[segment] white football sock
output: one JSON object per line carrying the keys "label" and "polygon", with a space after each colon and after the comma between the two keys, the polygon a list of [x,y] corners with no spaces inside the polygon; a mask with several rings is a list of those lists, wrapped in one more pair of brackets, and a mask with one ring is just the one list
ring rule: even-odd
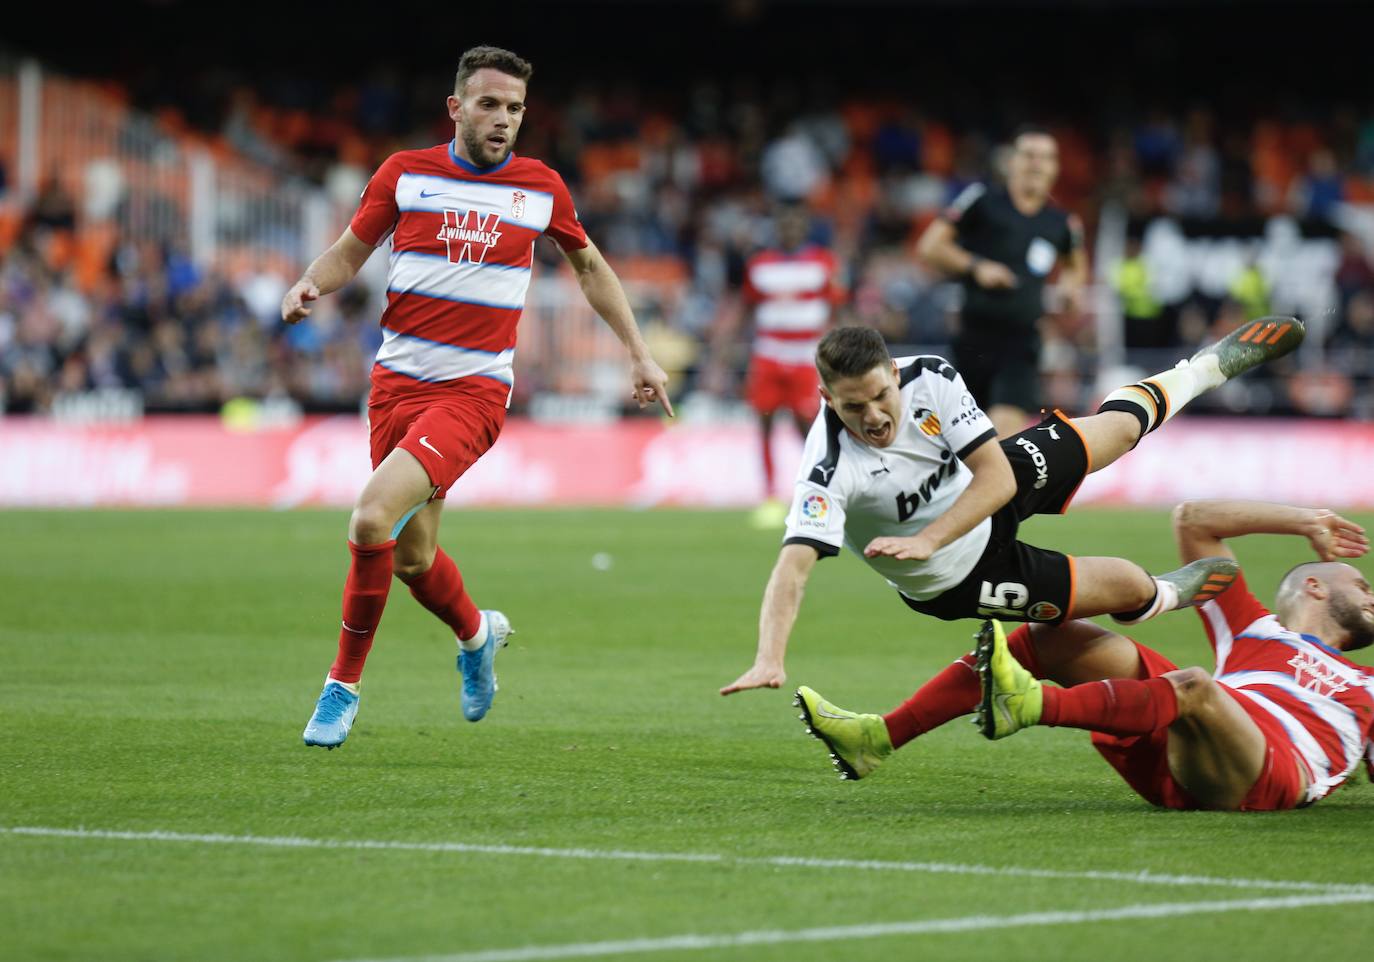
{"label": "white football sock", "polygon": [[1179,607],[1179,595],[1177,587],[1171,583],[1158,578],[1153,578],[1155,585],[1155,598],[1143,613],[1133,618],[1125,618],[1118,615],[1113,615],[1114,620],[1125,625],[1135,625],[1148,620],[1166,611],[1170,611]]}
{"label": "white football sock", "polygon": [[467,639],[456,638],[459,649],[467,651],[474,651],[480,649],[486,641],[488,630],[488,619],[485,611],[479,611],[480,619],[477,631],[471,638]]}

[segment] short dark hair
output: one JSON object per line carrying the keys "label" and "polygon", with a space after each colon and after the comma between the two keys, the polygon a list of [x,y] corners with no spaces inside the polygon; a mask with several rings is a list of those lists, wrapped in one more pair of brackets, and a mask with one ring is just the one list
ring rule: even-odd
{"label": "short dark hair", "polygon": [[841,326],[831,330],[822,338],[817,348],[816,365],[821,378],[827,385],[839,379],[863,376],[878,366],[891,363],[892,359],[882,335],[873,328],[862,326]]}
{"label": "short dark hair", "polygon": [[1015,144],[1022,136],[1046,136],[1054,139],[1054,134],[1049,128],[1043,125],[1035,123],[1021,123],[1013,132],[1010,143]]}
{"label": "short dark hair", "polygon": [[534,69],[530,63],[509,50],[497,47],[484,45],[469,49],[462,55],[456,75],[454,89],[455,93],[461,94],[467,82],[476,71],[486,68],[494,69],[528,83]]}

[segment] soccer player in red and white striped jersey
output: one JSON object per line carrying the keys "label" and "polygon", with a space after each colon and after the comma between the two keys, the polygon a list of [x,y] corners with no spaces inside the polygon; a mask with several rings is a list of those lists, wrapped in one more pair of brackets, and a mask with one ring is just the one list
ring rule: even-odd
{"label": "soccer player in red and white striped jersey", "polygon": [[819,382],[814,363],[816,346],[830,326],[834,309],[845,297],[834,255],[822,245],[808,242],[812,224],[805,208],[800,203],[781,206],[775,218],[777,243],[754,254],[746,262],[742,299],[754,318],[751,356],[745,395],[759,416],[765,501],[753,519],[761,527],[781,527],[787,509],[776,497],[771,438],[774,415],[781,410],[789,412],[800,434],[805,437],[820,407]]}
{"label": "soccer player in red and white striped jersey", "polygon": [[310,315],[310,302],[349,283],[374,250],[390,237],[391,255],[381,346],[375,359],[368,408],[373,473],[357,501],[348,527],[351,564],[345,585],[338,653],[304,737],[306,744],[332,748],[343,742],[356,714],[361,673],[383,611],[393,574],[406,583],[417,600],[452,628],[458,641],[464,716],[476,722],[488,711],[496,687],[492,658],[512,629],[502,612],[477,609],[453,561],[436,542],[445,491],[496,442],[512,390],[516,330],[530,281],[534,243],[543,234],[554,239],[570,263],[588,302],[620,338],[630,354],[633,396],[642,407],[657,401],[672,415],[665,377],[642,338],[618,278],[583,231],[567,188],[557,173],[538,161],[512,153],[524,116],[530,64],[507,50],[481,46],[464,52],[447,106],[456,134],[449,144],[392,154],[371,178],[348,230],[305,271],[283,300],[282,317],[289,324]]}
{"label": "soccer player in red and white striped jersey", "polygon": [[[979,652],[959,659],[888,716],[851,715],[855,729],[869,729],[867,752],[848,763],[852,778],[867,775],[891,751],[948,720],[977,710],[984,734],[998,739],[1035,724],[1091,730],[1093,746],[1138,794],[1155,805],[1174,809],[1279,810],[1311,805],[1345,782],[1363,758],[1374,762],[1374,669],[1352,662],[1346,654],[1374,643],[1374,591],[1358,569],[1337,559],[1363,556],[1370,546],[1362,528],[1329,511],[1254,502],[1206,501],[1184,503],[1175,513],[1175,534],[1184,560],[1232,554],[1224,539],[1255,533],[1307,536],[1320,560],[1298,565],[1279,584],[1274,614],[1256,599],[1241,576],[1198,609],[1215,653],[1215,670],[1179,668],[1158,652],[1087,621],[1021,626],[1006,639],[990,622],[980,634]],[[1049,679],[1064,687],[1042,687],[1040,679]]]}
{"label": "soccer player in red and white striped jersey", "polygon": [[[1256,599],[1242,577],[1198,609],[1215,653],[1215,670],[1177,667],[1157,652],[1086,622],[1075,622],[1007,647],[1014,660],[980,648],[979,665],[983,672],[980,719],[985,735],[999,738],[1031,723],[1090,729],[1094,746],[1140,796],[1159,806],[1178,809],[1279,810],[1312,805],[1345,782],[1362,759],[1374,757],[1374,670],[1350,661],[1346,653],[1374,644],[1374,590],[1357,568],[1336,559],[1362,556],[1370,546],[1362,528],[1329,511],[1241,501],[1186,502],[1175,512],[1175,534],[1184,559],[1231,553],[1223,539],[1254,533],[1306,535],[1321,560],[1297,565],[1279,583],[1274,614]],[[1069,684],[1063,689],[1041,688],[1032,675]]]}

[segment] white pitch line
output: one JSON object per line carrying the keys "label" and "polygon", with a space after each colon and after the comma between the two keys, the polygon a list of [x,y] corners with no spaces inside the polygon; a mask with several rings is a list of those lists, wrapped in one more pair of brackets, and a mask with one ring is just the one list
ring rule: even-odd
{"label": "white pitch line", "polygon": [[511,948],[440,955],[412,956],[381,960],[357,960],[353,962],[525,962],[659,952],[721,949],[792,943],[821,942],[1043,926],[1051,926],[1246,911],[1275,910],[1374,902],[1374,892],[1183,903],[1141,904],[1101,910],[1042,912],[1008,916],[977,915],[938,919],[787,930],[762,930],[728,934],[684,934],[666,937]]}
{"label": "white pitch line", "polygon": [[658,852],[607,849],[561,848],[451,842],[410,842],[406,841],[183,833],[166,831],[127,831],[74,828],[0,826],[0,835],[172,843],[239,845],[281,848],[336,850],[369,850],[483,854],[587,860],[697,863],[731,866],[787,868],[792,867],[1071,880],[1110,881],[1170,887],[1209,887],[1374,895],[1374,886],[1359,884],[1162,874],[1149,872],[1076,871],[1007,866],[930,862],[836,859],[801,856],[734,856],[716,853]]}

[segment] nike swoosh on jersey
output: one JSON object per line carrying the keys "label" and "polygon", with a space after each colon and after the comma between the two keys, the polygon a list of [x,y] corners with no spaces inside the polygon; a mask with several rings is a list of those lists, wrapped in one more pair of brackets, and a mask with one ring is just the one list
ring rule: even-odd
{"label": "nike swoosh on jersey", "polygon": [[419,195],[422,199],[426,199],[442,195],[444,192],[440,191],[432,192],[427,192],[422,189]]}

